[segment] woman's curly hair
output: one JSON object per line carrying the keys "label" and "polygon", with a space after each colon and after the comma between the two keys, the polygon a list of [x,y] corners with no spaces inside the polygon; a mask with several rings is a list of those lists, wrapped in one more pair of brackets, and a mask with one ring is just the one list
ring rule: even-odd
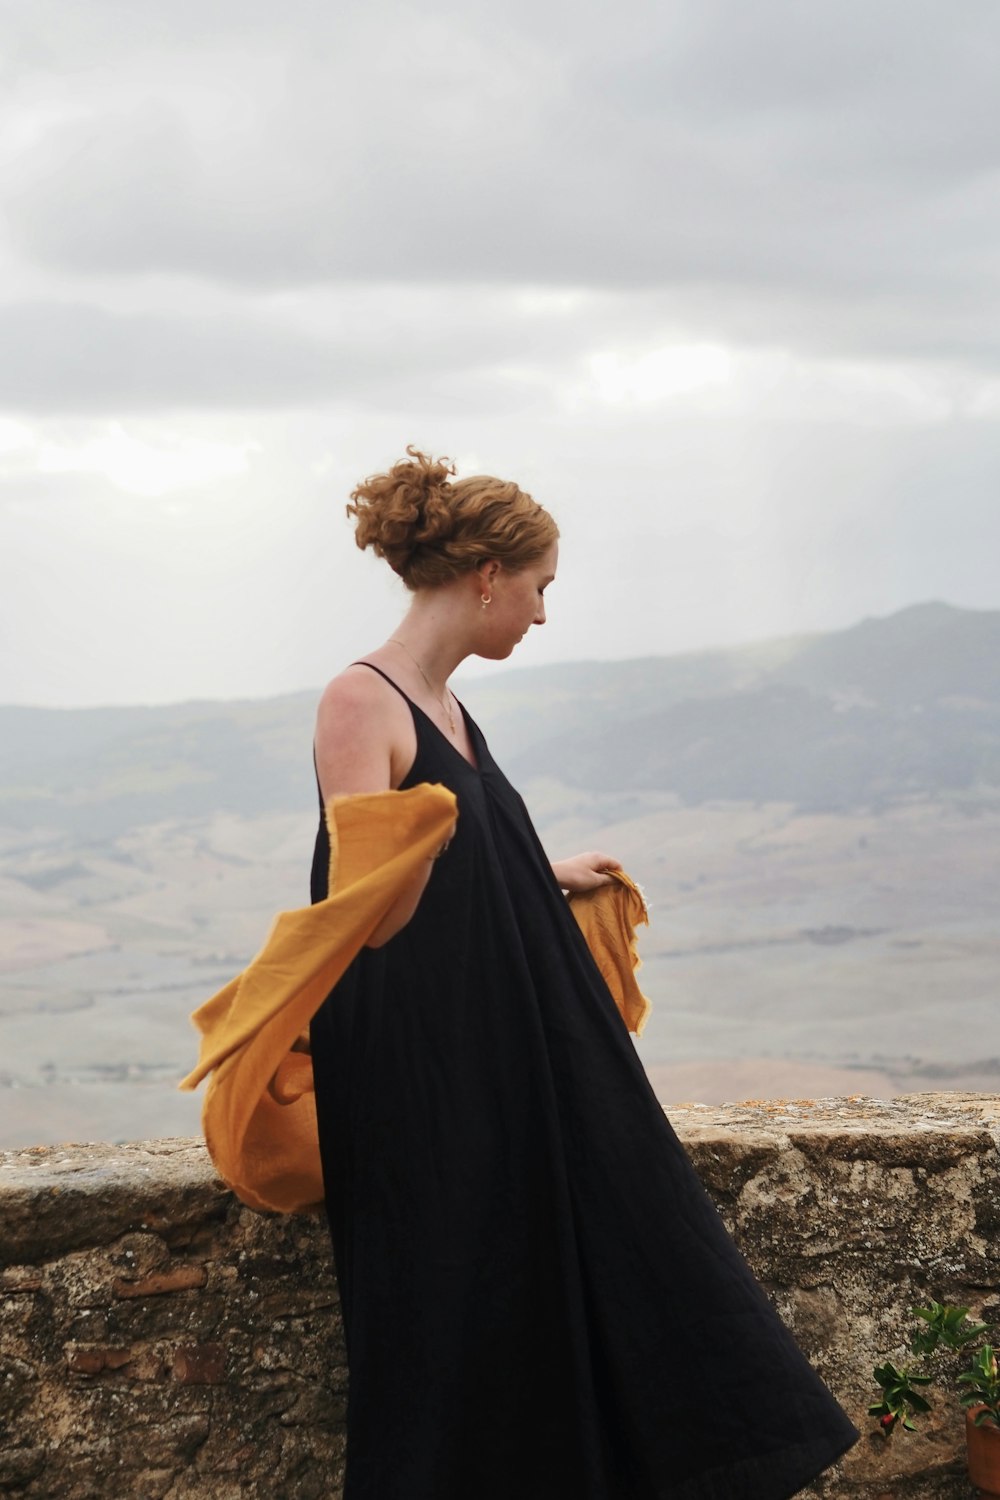
{"label": "woman's curly hair", "polygon": [[410,590],[440,586],[490,558],[515,571],[540,558],[558,537],[558,528],[548,512],[515,484],[487,476],[474,476],[453,483],[454,465],[447,459],[435,460],[409,445],[407,455],[384,474],[372,475],[356,487],[346,508],[348,516],[356,518],[356,541],[359,548],[370,547],[391,566]]}

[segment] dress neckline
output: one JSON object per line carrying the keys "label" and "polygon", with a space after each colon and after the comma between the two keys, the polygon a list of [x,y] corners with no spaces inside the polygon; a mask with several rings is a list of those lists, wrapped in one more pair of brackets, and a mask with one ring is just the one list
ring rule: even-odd
{"label": "dress neckline", "polygon": [[[397,691],[414,713],[419,714],[451,752],[472,772],[479,777],[482,773],[482,737],[475,722],[471,719],[460,700],[455,698],[462,715],[476,759],[472,762],[445,733],[441,727],[382,669],[369,661],[360,660],[351,664],[364,666],[375,672]],[[412,766],[402,780],[401,786],[407,781],[412,771]],[[419,756],[419,741],[416,752]]]}

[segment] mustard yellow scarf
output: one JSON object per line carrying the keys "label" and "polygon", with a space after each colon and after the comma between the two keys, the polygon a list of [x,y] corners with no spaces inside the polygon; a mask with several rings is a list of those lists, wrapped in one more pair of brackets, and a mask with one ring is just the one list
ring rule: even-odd
{"label": "mustard yellow scarf", "polygon": [[[210,1073],[201,1120],[208,1148],[219,1176],[250,1207],[290,1213],[319,1205],[324,1197],[308,1031],[310,1020],[397,899],[446,839],[457,815],[455,794],[440,785],[422,784],[408,790],[337,797],[328,804],[325,815],[331,849],[328,897],[315,905],[278,914],[262,949],[242,973],[193,1013],[192,1020],[202,1034],[198,1064],[178,1087],[191,1091]],[[641,892],[620,872],[613,883],[572,899],[570,904],[629,1029],[640,1031],[650,1006],[636,984],[635,922],[648,920]]]}

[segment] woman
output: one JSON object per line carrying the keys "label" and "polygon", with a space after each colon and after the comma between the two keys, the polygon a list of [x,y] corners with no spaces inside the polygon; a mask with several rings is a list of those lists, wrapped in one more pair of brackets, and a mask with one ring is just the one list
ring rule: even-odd
{"label": "woman", "polygon": [[[394,636],[331,682],[320,703],[315,750],[321,799],[441,781],[458,796],[455,834],[396,904],[312,1023],[311,1039],[321,1148],[350,1369],[345,1500],[784,1500],[853,1443],[856,1432],[798,1350],[734,1247],[667,1122],[562,893],[602,884],[618,861],[592,852],[550,866],[521,802],[447,684],[467,655],[504,659],[545,612],[544,592],[556,575],[558,531],[550,516],[515,485],[480,476],[453,483],[453,469],[408,448],[408,458],[353,491],[357,543],[385,558],[413,595]],[[312,899],[324,896],[328,851],[321,818]]]}

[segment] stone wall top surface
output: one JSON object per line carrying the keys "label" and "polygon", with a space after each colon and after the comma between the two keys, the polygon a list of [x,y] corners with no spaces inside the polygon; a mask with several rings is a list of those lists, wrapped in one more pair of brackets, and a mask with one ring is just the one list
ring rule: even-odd
{"label": "stone wall top surface", "polygon": [[[222,1211],[221,1184],[200,1138],[181,1138],[117,1144],[87,1143],[37,1147],[0,1153],[0,1265],[65,1252],[79,1245],[100,1243],[137,1226],[182,1239],[188,1225]],[[791,1145],[806,1158],[867,1159],[889,1166],[944,1166],[966,1154],[975,1144],[1000,1146],[1000,1096],[955,1092],[904,1095],[888,1100],[857,1096],[825,1099],[749,1100],[715,1107],[694,1103],[672,1106],[667,1113],[680,1138],[700,1157],[710,1152],[714,1140],[731,1160],[735,1151],[753,1167]]]}
{"label": "stone wall top surface", "polygon": [[225,1211],[220,1183],[202,1140],[175,1139],[116,1145],[93,1143],[38,1147],[0,1153],[0,1264],[51,1257],[81,1246],[105,1243],[132,1228],[149,1228],[171,1240],[183,1236],[188,1227]]}
{"label": "stone wall top surface", "polygon": [[775,1132],[829,1130],[831,1124],[844,1131],[879,1129],[886,1132],[939,1131],[984,1126],[1000,1132],[1000,1095],[949,1091],[904,1094],[888,1099],[857,1095],[818,1099],[746,1100],[717,1106],[688,1103],[672,1107],[667,1111],[679,1134],[702,1124],[722,1129],[750,1127]]}

